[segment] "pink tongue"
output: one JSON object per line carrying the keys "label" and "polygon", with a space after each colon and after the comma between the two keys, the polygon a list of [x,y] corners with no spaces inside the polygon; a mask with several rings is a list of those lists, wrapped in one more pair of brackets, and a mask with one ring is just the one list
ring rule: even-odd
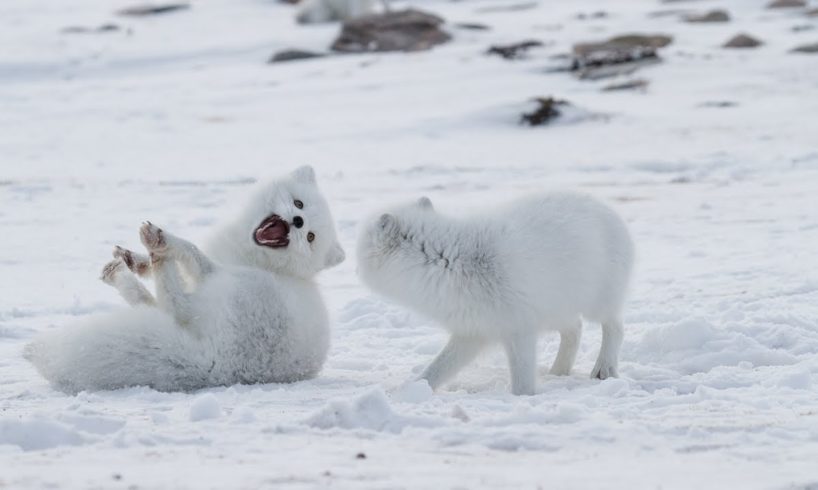
{"label": "pink tongue", "polygon": [[287,232],[286,225],[281,221],[277,221],[276,223],[261,230],[257,234],[257,239],[264,241],[275,241],[287,238]]}

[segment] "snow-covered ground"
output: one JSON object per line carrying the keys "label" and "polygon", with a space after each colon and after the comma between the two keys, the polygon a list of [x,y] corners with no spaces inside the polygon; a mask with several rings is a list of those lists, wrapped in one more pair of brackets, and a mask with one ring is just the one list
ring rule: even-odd
{"label": "snow-covered ground", "polygon": [[[273,52],[284,48],[326,49],[339,26],[296,26],[292,7],[269,0],[196,0],[190,10],[144,19],[116,17],[112,11],[130,4],[124,0],[5,0],[0,3],[0,419],[0,488],[614,488],[817,488],[818,471],[818,55],[788,53],[796,45],[818,41],[818,17],[806,17],[803,9],[766,10],[766,0],[723,0],[703,2],[540,0],[533,9],[490,11],[489,7],[531,3],[524,0],[417,1],[412,3],[453,21],[490,24],[491,31],[451,30],[455,40],[430,52],[335,57],[272,65],[264,63]],[[307,163],[314,165],[332,205],[349,260],[320,276],[333,318],[333,348],[320,378],[291,385],[234,386],[193,393],[161,393],[143,388],[65,396],[50,387],[21,356],[23,345],[36,334],[121,305],[121,300],[97,278],[115,243],[137,247],[137,225],[147,218],[189,239],[201,240],[216,221],[242,200],[250,184]],[[366,292],[355,277],[354,244],[358,220],[389,201],[428,195],[442,211],[485,206],[546,186],[586,190],[612,203],[630,224],[638,249],[637,275],[627,313],[620,379],[588,380],[599,343],[599,327],[587,325],[574,375],[561,379],[544,374],[557,350],[557,335],[542,338],[539,395],[511,397],[503,354],[491,351],[438,394],[411,380],[446,340],[442,329]],[[646,91],[602,92],[607,81],[591,82],[546,70],[574,43],[630,32],[673,34],[662,63],[635,73],[651,82]],[[532,96],[563,97],[594,118],[540,128],[520,127],[516,121]],[[489,45],[531,38],[548,43],[526,60],[510,62],[482,54]],[[733,19],[725,24],[687,24],[674,15],[648,15],[662,10],[705,10],[727,8]],[[741,31],[765,41],[759,49],[726,51],[718,46]],[[61,28],[113,22],[123,27],[118,32],[67,34]],[[577,15],[601,10],[608,16],[582,20]]]}

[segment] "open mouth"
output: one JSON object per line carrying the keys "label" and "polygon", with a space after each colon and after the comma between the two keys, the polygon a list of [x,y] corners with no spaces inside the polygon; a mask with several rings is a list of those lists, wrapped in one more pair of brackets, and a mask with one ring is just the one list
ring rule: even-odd
{"label": "open mouth", "polygon": [[263,220],[254,232],[254,240],[259,245],[274,248],[279,248],[286,247],[289,243],[289,226],[287,222],[283,220],[280,216],[273,214]]}

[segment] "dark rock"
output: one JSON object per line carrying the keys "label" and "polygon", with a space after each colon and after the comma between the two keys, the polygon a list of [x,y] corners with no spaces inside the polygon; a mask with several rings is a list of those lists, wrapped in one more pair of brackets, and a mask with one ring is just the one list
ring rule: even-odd
{"label": "dark rock", "polygon": [[799,24],[801,25],[796,25],[791,28],[792,33],[793,32],[803,32],[813,30],[815,29],[815,26],[810,24]]}
{"label": "dark rock", "polygon": [[589,13],[580,13],[575,16],[579,20],[590,20],[608,18],[608,13],[604,11],[597,11]]}
{"label": "dark rock", "polygon": [[805,0],[775,0],[767,5],[767,9],[788,8],[798,8],[805,7],[807,4]]}
{"label": "dark rock", "polygon": [[356,454],[356,459],[362,460],[367,458],[366,454],[362,452],[360,452]]}
{"label": "dark rock", "polygon": [[811,17],[818,17],[818,8],[816,8],[814,9],[808,10],[805,14],[806,16]]}
{"label": "dark rock", "polygon": [[614,37],[604,42],[579,43],[574,45],[573,50],[576,56],[587,56],[591,54],[598,53],[616,51],[627,51],[637,49],[655,49],[664,47],[668,45],[672,42],[672,37],[665,35],[652,35],[629,34]]}
{"label": "dark rock", "polygon": [[486,52],[487,55],[495,54],[500,56],[505,59],[510,60],[520,59],[526,57],[528,50],[534,47],[541,47],[544,45],[541,41],[535,40],[529,40],[508,45],[492,45]]}
{"label": "dark rock", "polygon": [[539,6],[539,3],[535,1],[536,2],[529,2],[513,4],[503,5],[498,5],[479,8],[475,12],[482,13],[512,12],[515,12],[533,9]]}
{"label": "dark rock", "polygon": [[533,100],[537,103],[537,108],[529,113],[525,113],[521,115],[520,123],[532,126],[538,126],[546,124],[551,120],[559,116],[562,112],[557,108],[568,104],[567,101],[554,99],[553,97],[540,97]]}
{"label": "dark rock", "polygon": [[818,43],[808,44],[799,46],[791,50],[791,52],[796,53],[804,53],[813,54],[818,53]]}
{"label": "dark rock", "polygon": [[729,13],[723,10],[713,10],[708,12],[700,14],[692,14],[684,17],[685,22],[694,23],[706,23],[729,22],[730,18]]}
{"label": "dark rock", "polygon": [[181,10],[185,10],[190,8],[190,4],[186,3],[175,3],[173,4],[146,4],[134,6],[117,11],[117,14],[128,16],[148,16],[168,13]]}
{"label": "dark rock", "polygon": [[593,80],[630,74],[642,66],[660,62],[657,49],[666,46],[672,42],[672,37],[664,35],[647,35],[630,34],[615,37],[603,42],[581,43],[574,45],[572,62],[570,70],[576,73],[579,78]]}
{"label": "dark rock", "polygon": [[325,54],[296,49],[288,49],[276,53],[269,59],[268,63],[274,63],[283,62],[317,58],[326,56]]}
{"label": "dark rock", "polygon": [[738,103],[731,101],[708,101],[701,104],[700,103],[700,107],[711,108],[729,108],[738,106]]}
{"label": "dark rock", "polygon": [[630,90],[643,89],[647,88],[649,82],[644,79],[635,79],[617,83],[613,83],[603,87],[602,91],[615,91]]}
{"label": "dark rock", "polygon": [[60,32],[72,34],[95,33],[102,33],[115,32],[121,30],[120,26],[113,24],[103,24],[99,26],[91,28],[82,26],[71,26],[63,28]]}
{"label": "dark rock", "polygon": [[650,12],[646,15],[650,18],[660,18],[674,16],[689,14],[693,14],[694,12],[688,9],[665,9],[661,10]]}
{"label": "dark rock", "polygon": [[334,51],[349,53],[426,50],[450,40],[451,36],[439,27],[445,22],[442,18],[419,10],[408,9],[403,10],[363,16],[344,22],[341,33],[331,46]]}
{"label": "dark rock", "polygon": [[487,25],[478,23],[454,23],[454,27],[461,29],[467,30],[471,30],[486,31],[491,30],[491,27]]}
{"label": "dark rock", "polygon": [[759,46],[763,44],[763,42],[753,37],[746,34],[738,34],[726,42],[723,46],[725,48],[754,48]]}

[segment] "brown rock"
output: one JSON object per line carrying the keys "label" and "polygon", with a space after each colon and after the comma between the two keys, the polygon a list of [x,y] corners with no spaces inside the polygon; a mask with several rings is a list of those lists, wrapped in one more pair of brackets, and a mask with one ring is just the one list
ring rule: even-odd
{"label": "brown rock", "polygon": [[798,53],[804,53],[813,54],[818,53],[818,43],[811,43],[813,44],[802,45],[795,48],[791,50],[791,52]]}
{"label": "brown rock", "polygon": [[268,63],[276,63],[316,58],[326,56],[322,53],[317,53],[309,51],[297,49],[290,49],[282,51],[276,53],[269,59]]}
{"label": "brown rock", "polygon": [[539,97],[533,100],[537,103],[537,107],[530,113],[525,113],[521,116],[520,123],[535,126],[543,125],[562,114],[557,106],[567,105],[567,101],[554,99],[553,97]]}
{"label": "brown rock", "polygon": [[684,17],[684,22],[695,23],[706,23],[729,22],[730,17],[727,11],[721,10],[713,10],[708,12],[700,14],[692,14]]}
{"label": "brown rock", "polygon": [[491,27],[485,24],[478,23],[464,22],[454,24],[454,28],[455,27],[459,29],[479,31],[486,31],[491,30]]}
{"label": "brown rock", "polygon": [[575,55],[582,56],[587,56],[596,52],[627,51],[638,49],[655,49],[664,47],[668,45],[672,42],[672,37],[665,35],[652,35],[628,34],[614,37],[606,41],[602,42],[579,43],[574,45],[573,50]]}
{"label": "brown rock", "polygon": [[617,83],[610,84],[602,88],[603,91],[615,91],[630,90],[643,89],[647,88],[649,82],[644,79],[635,79]]}
{"label": "brown rock", "polygon": [[754,48],[759,46],[763,44],[763,42],[753,37],[746,34],[738,34],[726,42],[723,46],[725,48]]}
{"label": "brown rock", "polygon": [[644,65],[660,62],[657,49],[666,46],[672,42],[672,37],[664,35],[648,35],[630,34],[615,37],[603,42],[581,43],[574,45],[573,50],[574,54],[570,70],[575,72],[580,79],[593,80],[618,76],[628,75]]}
{"label": "brown rock", "polygon": [[403,10],[363,16],[344,22],[341,33],[331,46],[332,50],[349,53],[398,51],[417,51],[429,49],[436,45],[444,43],[451,39],[450,35],[439,27],[445,22],[442,18],[416,9]]}
{"label": "brown rock", "polygon": [[492,46],[487,50],[486,54],[496,54],[507,60],[512,60],[524,58],[529,49],[536,47],[541,47],[545,44],[538,40],[528,40],[517,43],[506,45],[496,45]]}
{"label": "brown rock", "polygon": [[767,5],[767,9],[788,8],[798,8],[805,7],[807,4],[805,0],[775,0]]}

